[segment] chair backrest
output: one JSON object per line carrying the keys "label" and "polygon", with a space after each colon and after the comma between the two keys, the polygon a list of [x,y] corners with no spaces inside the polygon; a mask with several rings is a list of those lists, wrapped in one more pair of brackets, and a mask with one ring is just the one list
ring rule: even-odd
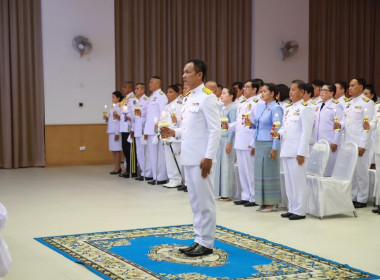
{"label": "chair backrest", "polygon": [[310,157],[307,162],[307,171],[308,175],[323,177],[324,175],[328,160],[330,151],[330,146],[327,140],[322,139],[313,145],[310,155]]}
{"label": "chair backrest", "polygon": [[349,142],[341,146],[340,150],[339,150],[332,174],[332,178],[339,180],[350,181],[352,178],[355,168],[358,157],[358,147],[355,143]]}

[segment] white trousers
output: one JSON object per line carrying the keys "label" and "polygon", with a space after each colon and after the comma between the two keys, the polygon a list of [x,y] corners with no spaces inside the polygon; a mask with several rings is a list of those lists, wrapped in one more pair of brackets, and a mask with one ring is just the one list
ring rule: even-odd
{"label": "white trousers", "polygon": [[165,153],[166,164],[167,174],[169,179],[169,183],[174,183],[178,185],[182,184],[181,183],[181,176],[177,168],[181,168],[180,161],[180,156],[179,156],[181,149],[181,143],[179,142],[173,142],[172,141],[171,146],[175,155],[176,161],[177,159],[178,166],[176,164],[171,150],[169,145],[165,143],[164,145]]}
{"label": "white trousers", "polygon": [[188,188],[189,201],[193,212],[193,224],[195,237],[194,241],[203,246],[209,248],[213,248],[214,244],[216,227],[216,212],[213,191],[213,168],[211,169],[211,173],[204,179],[201,175],[201,170],[198,164],[197,166],[184,166],[186,184]]}
{"label": "white trousers", "polygon": [[156,144],[152,144],[153,138],[158,136],[154,135],[149,135],[148,137],[147,152],[148,150],[147,155],[149,155],[149,159],[147,158],[146,160],[150,160],[150,163],[152,167],[152,170],[153,180],[162,181],[167,180],[167,175],[164,150],[162,141],[160,141]]}
{"label": "white trousers", "polygon": [[380,205],[380,154],[375,154],[376,173],[376,176],[374,189],[376,190],[375,195],[375,203],[376,205]]}
{"label": "white trousers", "polygon": [[367,203],[369,195],[369,171],[368,171],[370,164],[370,149],[366,149],[366,150],[362,157],[358,157],[358,158],[353,176],[352,183],[352,200],[355,201],[362,203]]}
{"label": "white trousers", "polygon": [[251,150],[240,150],[236,149],[236,153],[238,166],[239,170],[239,175],[241,187],[241,200],[243,200],[251,202],[255,202],[254,183],[254,157],[250,155]]}
{"label": "white trousers", "polygon": [[306,215],[307,195],[307,187],[306,174],[307,158],[303,164],[304,165],[299,165],[296,158],[282,158],[282,163],[284,174],[286,192],[288,200],[288,212],[294,214],[304,216]]}
{"label": "white trousers", "polygon": [[138,164],[140,168],[141,172],[141,176],[148,177],[152,177],[152,168],[150,162],[149,153],[148,155],[146,146],[141,144],[141,141],[143,137],[137,137],[135,138],[136,146],[136,151]]}

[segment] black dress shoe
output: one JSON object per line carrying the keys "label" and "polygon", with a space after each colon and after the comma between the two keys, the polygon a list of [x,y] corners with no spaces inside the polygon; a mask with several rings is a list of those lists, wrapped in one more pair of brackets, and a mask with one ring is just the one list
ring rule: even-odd
{"label": "black dress shoe", "polygon": [[184,253],[192,250],[199,245],[199,244],[195,242],[190,246],[185,248],[181,248],[178,250],[182,253]]}
{"label": "black dress shoe", "polygon": [[121,173],[122,171],[121,167],[118,171],[113,171],[109,173],[112,175],[122,174]]}
{"label": "black dress shoe", "polygon": [[179,191],[183,191],[186,187],[183,185],[182,187],[182,185],[178,187],[177,190]]}
{"label": "black dress shoe", "polygon": [[367,207],[367,204],[365,203],[356,202],[355,204],[354,202],[354,208],[363,208]]}
{"label": "black dress shoe", "polygon": [[167,180],[163,180],[161,181],[157,181],[157,185],[162,185],[167,183]]}
{"label": "black dress shoe", "polygon": [[185,185],[184,191],[183,189],[184,192],[188,192],[188,189]]}
{"label": "black dress shoe", "polygon": [[248,203],[249,203],[249,201],[241,200],[237,201],[234,201],[234,204],[237,205],[244,205]]}
{"label": "black dress shoe", "polygon": [[196,257],[201,256],[208,255],[213,253],[213,249],[208,248],[203,246],[199,244],[195,248],[190,251],[185,252],[186,255],[190,257]]}
{"label": "black dress shoe", "polygon": [[296,220],[305,219],[306,217],[307,216],[303,216],[295,214],[291,214],[289,218],[289,220]]}
{"label": "black dress shoe", "polygon": [[375,213],[379,213],[380,214],[379,208],[375,209],[373,209],[372,212]]}
{"label": "black dress shoe", "polygon": [[119,177],[125,178],[129,178],[130,177],[129,172],[126,172],[122,174],[119,174]]}
{"label": "black dress shoe", "polygon": [[144,177],[142,176],[138,176],[140,177],[136,177],[135,180],[140,181],[144,181]]}
{"label": "black dress shoe", "polygon": [[247,202],[249,203],[245,203],[244,206],[245,207],[250,207],[257,206],[259,205],[254,202]]}
{"label": "black dress shoe", "polygon": [[292,215],[294,214],[288,212],[287,213],[283,213],[282,212],[281,217],[286,218],[288,218]]}
{"label": "black dress shoe", "polygon": [[156,181],[157,180],[152,180],[147,182],[149,183],[147,184],[154,185],[155,185]]}
{"label": "black dress shoe", "polygon": [[145,181],[149,181],[153,180],[153,177],[145,177]]}

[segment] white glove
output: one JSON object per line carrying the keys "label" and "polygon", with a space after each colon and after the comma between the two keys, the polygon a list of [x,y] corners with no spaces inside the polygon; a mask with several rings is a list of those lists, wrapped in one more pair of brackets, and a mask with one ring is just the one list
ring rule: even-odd
{"label": "white glove", "polygon": [[127,142],[132,143],[133,141],[131,137],[131,135],[129,135],[127,139]]}
{"label": "white glove", "polygon": [[158,138],[159,137],[155,136],[152,141],[153,146],[154,145],[158,144]]}
{"label": "white glove", "polygon": [[147,140],[143,139],[145,138],[143,136],[141,139],[141,144],[143,145],[147,145]]}

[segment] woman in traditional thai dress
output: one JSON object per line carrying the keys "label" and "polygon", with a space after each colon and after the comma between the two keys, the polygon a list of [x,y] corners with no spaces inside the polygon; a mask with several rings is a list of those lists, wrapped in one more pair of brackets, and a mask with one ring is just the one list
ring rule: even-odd
{"label": "woman in traditional thai dress", "polygon": [[227,87],[222,89],[221,100],[224,105],[221,111],[221,115],[222,129],[221,138],[218,149],[214,178],[215,178],[214,187],[214,192],[215,196],[220,196],[219,200],[224,201],[230,201],[235,192],[234,162],[236,158],[234,149],[232,148],[234,139],[235,132],[229,132],[227,129],[227,124],[230,123],[235,122],[237,113],[237,109],[233,101],[236,99],[236,92],[231,88]]}

